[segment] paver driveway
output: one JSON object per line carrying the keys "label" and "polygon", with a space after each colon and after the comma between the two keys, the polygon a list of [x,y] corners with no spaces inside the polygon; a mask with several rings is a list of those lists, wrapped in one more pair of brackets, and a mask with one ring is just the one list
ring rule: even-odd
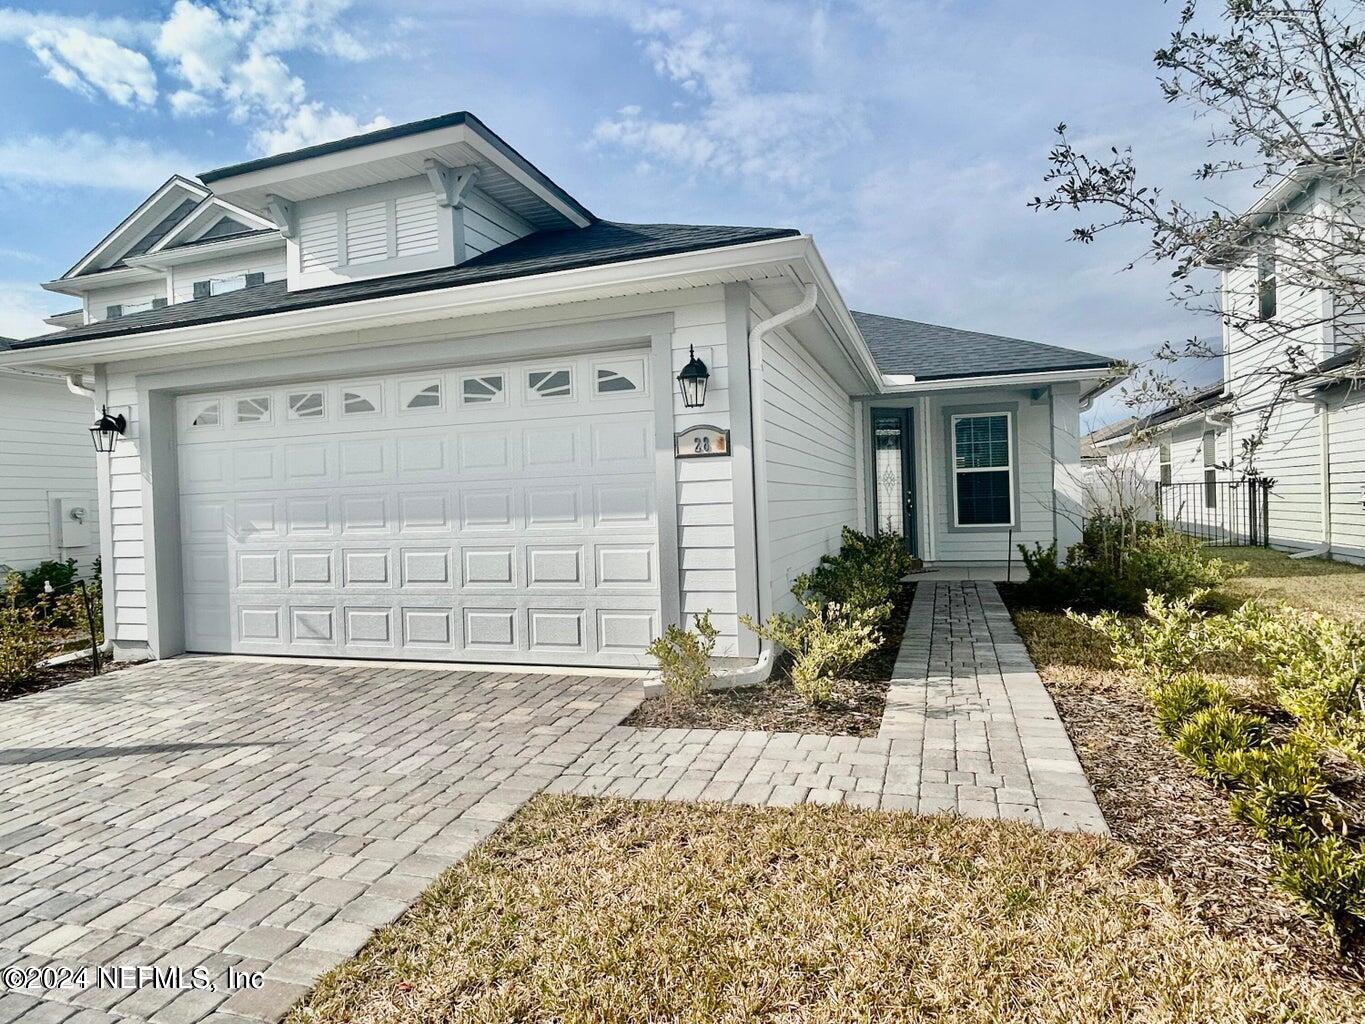
{"label": "paver driveway", "polygon": [[[418,893],[629,712],[641,695],[637,679],[483,673],[182,658],[6,703],[0,761],[0,969],[0,1021],[80,1023],[129,1019],[180,1024],[205,1018],[274,1020],[318,975],[360,948],[373,928],[395,918]],[[115,968],[56,989],[37,970],[98,963]],[[229,969],[264,972],[263,987],[223,991]]]}

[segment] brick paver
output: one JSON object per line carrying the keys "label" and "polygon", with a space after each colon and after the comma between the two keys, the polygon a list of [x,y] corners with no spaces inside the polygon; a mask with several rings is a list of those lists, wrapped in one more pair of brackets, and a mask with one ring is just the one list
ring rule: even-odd
{"label": "brick paver", "polygon": [[[324,972],[358,950],[376,927],[394,919],[434,879],[625,716],[641,698],[636,679],[262,663],[227,659],[182,659],[132,669],[4,704],[5,744],[0,753],[0,968],[158,968],[157,984],[133,973],[67,988],[0,986],[0,1022],[141,1020],[169,1024],[276,1019]],[[193,968],[221,985],[227,971],[264,971],[264,985],[232,992],[195,988]]]}
{"label": "brick paver", "polygon": [[[643,695],[635,679],[188,658],[144,666],[4,704],[5,744],[0,762],[0,969],[98,966],[125,971],[79,987],[0,985],[0,1022],[83,1024],[122,1020],[168,1023],[275,1021],[325,972],[359,950],[374,929],[396,918],[431,882],[542,788],[588,795],[784,806],[811,803],[1025,820],[1048,827],[1105,832],[1104,821],[1059,718],[992,583],[920,583],[893,674],[880,733],[874,738],[619,726]],[[224,991],[227,972],[264,974],[262,986]]]}
{"label": "brick paver", "polygon": [[1063,725],[992,582],[920,583],[893,672],[881,729],[875,738],[833,737],[781,733],[615,727],[549,786],[552,792],[673,800],[703,800],[760,805],[831,804],[1028,821],[1051,829],[1108,831]]}

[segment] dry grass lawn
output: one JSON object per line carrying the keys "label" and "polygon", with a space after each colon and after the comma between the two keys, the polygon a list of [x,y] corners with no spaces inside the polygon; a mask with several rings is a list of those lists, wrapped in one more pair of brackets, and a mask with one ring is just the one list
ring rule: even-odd
{"label": "dry grass lawn", "polygon": [[1210,553],[1229,561],[1247,563],[1248,569],[1246,575],[1227,584],[1223,589],[1236,603],[1252,597],[1279,601],[1307,610],[1354,620],[1365,619],[1365,568],[1353,564],[1319,558],[1295,560],[1278,550],[1256,547],[1210,549]]}
{"label": "dry grass lawn", "polygon": [[1365,1020],[1359,989],[1266,961],[1236,942],[1218,939],[1190,920],[1161,882],[1135,874],[1129,848],[1100,838],[1040,832],[1027,826],[830,808],[758,809],[540,797],[429,890],[408,914],[378,934],[358,956],[329,976],[288,1019],[290,1024],[446,1022],[894,1022],[952,1024],[1135,1022],[1348,1022]]}

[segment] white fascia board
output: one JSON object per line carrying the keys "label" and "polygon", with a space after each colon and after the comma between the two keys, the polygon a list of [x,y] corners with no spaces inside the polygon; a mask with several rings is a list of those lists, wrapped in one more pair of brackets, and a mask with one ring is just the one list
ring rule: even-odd
{"label": "white fascia board", "polygon": [[1046,385],[1050,383],[1100,381],[1109,376],[1102,368],[1086,368],[1082,369],[1003,374],[917,381],[909,384],[893,384],[889,382],[893,377],[884,377],[884,394],[895,395],[953,390]]}
{"label": "white fascia board", "polygon": [[821,301],[819,308],[825,311],[830,326],[845,355],[871,388],[882,387],[882,378],[870,349],[855,322],[829,270],[810,235],[803,235],[799,238],[806,243],[805,260],[810,269],[812,279],[820,291]]}
{"label": "white fascia board", "polygon": [[41,287],[48,291],[80,297],[88,292],[104,288],[146,280],[150,281],[162,279],[165,275],[150,268],[130,264],[120,268],[96,272],[71,279],[64,278],[42,283]]}
{"label": "white fascia board", "polygon": [[129,259],[127,263],[132,267],[144,267],[159,270],[172,266],[195,262],[230,254],[276,248],[283,250],[286,244],[283,238],[277,232],[268,235],[228,236],[220,240],[158,252],[154,250],[142,256]]}
{"label": "white fascia board", "polygon": [[696,275],[731,273],[759,278],[776,276],[794,264],[805,265],[813,248],[808,235],[783,238],[646,259],[328,305],[32,349],[0,351],[0,365],[85,366],[169,353],[258,343],[310,334],[353,333],[367,329],[627,295],[693,288]]}
{"label": "white fascia board", "polygon": [[197,231],[206,230],[221,217],[230,217],[252,229],[269,229],[275,226],[272,222],[253,213],[217,197],[210,197],[147,252],[144,256],[151,256],[197,237]]}
{"label": "white fascia board", "polygon": [[102,255],[108,253],[113,247],[115,242],[147,212],[159,203],[166,195],[175,190],[180,190],[195,198],[205,199],[211,194],[204,186],[178,175],[173,175],[127,216],[75,265],[66,272],[61,280],[81,274],[83,270]]}
{"label": "white fascia board", "polygon": [[[570,223],[578,227],[586,227],[592,222],[556,196],[466,122],[422,132],[246,172],[213,182],[215,190],[229,196],[252,192],[275,193],[292,200],[289,185],[314,176],[390,160],[399,168],[404,161],[430,150],[462,144],[476,151],[481,158],[508,175]],[[394,177],[411,177],[415,174],[409,169]]]}

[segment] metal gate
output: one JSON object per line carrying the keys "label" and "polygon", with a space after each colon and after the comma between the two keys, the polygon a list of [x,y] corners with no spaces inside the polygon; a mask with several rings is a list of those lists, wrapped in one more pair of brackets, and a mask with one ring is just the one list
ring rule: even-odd
{"label": "metal gate", "polygon": [[1159,520],[1171,528],[1195,537],[1211,546],[1269,546],[1269,499],[1274,480],[1258,477],[1232,481],[1182,482],[1156,485],[1156,507]]}

